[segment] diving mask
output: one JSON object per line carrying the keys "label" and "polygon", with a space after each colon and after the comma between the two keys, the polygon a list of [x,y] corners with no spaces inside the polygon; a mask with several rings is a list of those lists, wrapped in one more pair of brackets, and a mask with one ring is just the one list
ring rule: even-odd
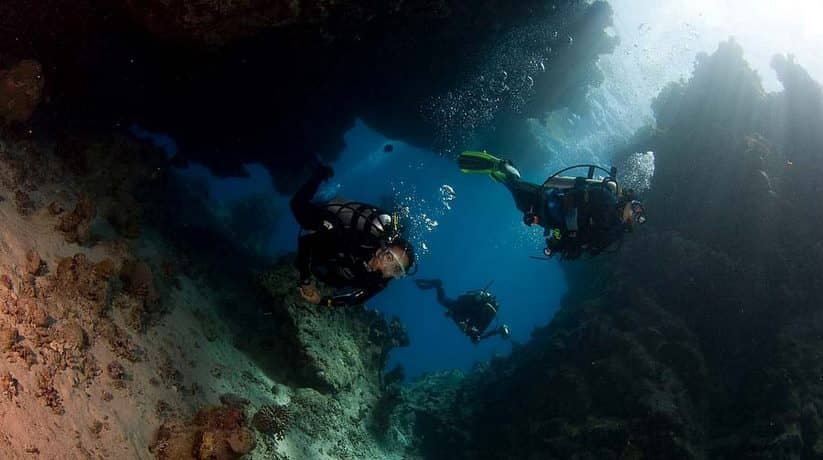
{"label": "diving mask", "polygon": [[407,273],[403,263],[391,248],[384,248],[382,251],[380,256],[387,272],[390,274],[392,278],[397,279],[405,277]]}

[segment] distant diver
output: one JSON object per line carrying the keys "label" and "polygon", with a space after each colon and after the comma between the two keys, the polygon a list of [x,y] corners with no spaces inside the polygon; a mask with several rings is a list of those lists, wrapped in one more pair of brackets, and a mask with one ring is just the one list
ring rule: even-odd
{"label": "distant diver", "polygon": [[[330,306],[346,306],[360,304],[384,289],[391,280],[404,277],[415,264],[414,246],[400,236],[400,229],[396,217],[372,205],[356,202],[336,200],[326,203],[311,202],[321,183],[333,176],[333,169],[324,165],[319,165],[310,178],[290,200],[291,209],[303,232],[298,241],[298,252],[295,264],[299,272],[299,291],[308,302]],[[338,291],[344,290],[348,292],[322,298],[313,277]]]}
{"label": "distant diver", "polygon": [[421,289],[436,289],[438,302],[446,308],[446,316],[451,318],[464,334],[468,336],[473,343],[477,344],[482,340],[499,334],[504,339],[509,338],[510,334],[508,326],[504,324],[489,332],[485,332],[493,320],[497,317],[499,306],[495,297],[488,290],[488,285],[485,289],[466,292],[455,299],[447,298],[440,279],[416,280],[416,285]]}
{"label": "distant diver", "polygon": [[[468,151],[458,157],[459,168],[466,173],[487,173],[496,181],[506,186],[512,194],[517,207],[523,214],[523,222],[528,226],[536,224],[544,228],[546,246],[543,253],[547,258],[559,253],[561,259],[578,259],[583,253],[592,256],[600,254],[616,243],[621,243],[624,233],[633,231],[636,225],[646,223],[645,209],[642,203],[636,199],[632,190],[623,190],[616,181],[616,169],[607,170],[593,165],[579,165],[566,168],[552,175],[541,185],[521,180],[520,173],[510,161],[495,157],[485,152]],[[587,177],[566,177],[559,174],[580,167],[588,168]],[[601,181],[594,178],[595,169],[609,174]]]}

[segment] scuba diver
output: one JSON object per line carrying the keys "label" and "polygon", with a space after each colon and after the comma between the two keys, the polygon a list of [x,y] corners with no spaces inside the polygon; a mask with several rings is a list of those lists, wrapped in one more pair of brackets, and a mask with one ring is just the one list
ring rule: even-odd
{"label": "scuba diver", "polygon": [[436,289],[438,302],[446,308],[446,316],[450,317],[461,330],[475,345],[482,340],[499,334],[504,339],[509,338],[510,334],[508,326],[504,324],[489,332],[484,332],[496,317],[499,309],[495,296],[488,292],[488,286],[481,290],[475,290],[464,293],[456,299],[448,298],[442,286],[442,281],[438,279],[431,280],[416,280],[416,285],[421,289]]}
{"label": "scuba diver", "polygon": [[[616,167],[608,171],[595,165],[579,165],[566,168],[552,175],[541,185],[521,180],[520,173],[510,161],[495,157],[485,152],[467,151],[458,156],[458,165],[463,173],[486,173],[509,189],[517,207],[523,214],[523,221],[527,226],[538,225],[544,228],[546,243],[544,254],[547,258],[559,253],[561,259],[576,259],[585,253],[591,256],[598,255],[616,243],[621,243],[624,233],[633,231],[636,224],[646,223],[645,209],[642,203],[636,199],[632,190],[623,190],[616,181]],[[589,169],[586,177],[572,177],[560,176],[563,172],[582,167]],[[594,178],[595,169],[608,174],[601,180]]]}
{"label": "scuba diver", "polygon": [[[290,201],[291,210],[304,233],[298,238],[298,252],[295,264],[299,272],[299,291],[308,302],[330,306],[348,306],[362,303],[384,289],[391,280],[404,277],[415,264],[415,254],[412,245],[401,237],[397,218],[373,206],[364,203],[336,200],[326,203],[311,202],[321,183],[333,176],[333,169],[324,165],[319,165],[310,178],[297,192]],[[322,298],[313,277],[337,290],[348,289],[346,293]]]}

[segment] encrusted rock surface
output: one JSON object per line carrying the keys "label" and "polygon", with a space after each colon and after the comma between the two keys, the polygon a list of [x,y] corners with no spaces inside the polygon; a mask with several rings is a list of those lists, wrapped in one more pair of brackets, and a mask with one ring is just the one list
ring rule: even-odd
{"label": "encrusted rock surface", "polygon": [[222,406],[201,409],[191,421],[176,421],[164,423],[159,429],[154,443],[151,448],[158,460],[235,460],[252,451],[255,446],[255,437],[247,426],[245,416],[241,409]]}
{"label": "encrusted rock surface", "polygon": [[380,386],[380,375],[392,348],[408,345],[408,339],[399,321],[388,322],[380,312],[359,307],[333,309],[308,304],[300,299],[294,288],[293,267],[286,262],[262,276],[261,281],[272,297],[273,318],[276,329],[274,347],[275,353],[283,359],[284,368],[294,370],[297,381],[304,385],[313,387],[319,391],[333,393],[348,391],[376,392]]}
{"label": "encrusted rock surface", "polygon": [[[278,386],[278,401],[288,401],[287,405],[261,406],[277,408],[276,414],[288,414],[290,430],[284,436],[282,424],[277,424],[273,439],[284,446],[292,445],[292,455],[309,457],[321,455],[337,459],[381,458],[406,458],[408,446],[379,440],[371,430],[371,420],[386,388],[382,373],[391,348],[409,345],[403,326],[397,320],[387,321],[382,314],[361,306],[332,309],[308,304],[302,300],[294,287],[295,280],[291,260],[285,259],[259,278],[265,291],[272,314],[266,323],[256,325],[257,330],[251,329],[252,341],[243,347],[251,353],[266,353],[257,360],[268,363],[266,367],[283,382],[288,382],[291,388]],[[258,412],[254,423],[267,421]],[[309,451],[303,446],[319,443]],[[265,422],[261,431],[270,431]]]}
{"label": "encrusted rock surface", "polygon": [[[444,124],[461,130],[464,117],[480,136],[494,131],[524,134],[526,117],[541,117],[545,111],[569,105],[577,111],[588,88],[599,83],[596,56],[610,52],[615,42],[604,30],[612,19],[607,2],[520,0],[390,0],[379,2],[316,0],[179,0],[119,0],[102,3],[85,0],[45,0],[34,6],[29,0],[6,0],[0,7],[0,43],[5,44],[0,65],[11,66],[30,55],[39,58],[47,85],[43,91],[50,101],[39,108],[41,124],[63,130],[68,126],[90,126],[102,131],[127,128],[130,123],[173,136],[178,148],[178,161],[194,160],[207,165],[220,175],[245,175],[243,164],[259,162],[268,167],[280,189],[295,189],[314,156],[333,160],[344,147],[343,135],[359,118],[388,137],[416,145],[441,149],[458,147],[453,142],[470,137],[470,133],[441,132]],[[510,92],[462,91],[483,76],[489,82],[503,71],[511,73]],[[522,150],[524,139],[505,135],[507,139],[496,146],[513,154]],[[456,113],[444,99],[460,91],[468,106]],[[518,43],[510,51],[494,54],[497,47],[513,40]],[[533,87],[525,88],[526,74],[516,67],[528,68]],[[544,31],[522,41],[527,30]],[[502,101],[488,108],[490,97]],[[544,71],[538,71],[539,60],[545,60]]]}
{"label": "encrusted rock surface", "polygon": [[0,69],[0,124],[6,123],[27,121],[32,115],[42,99],[45,81],[43,77],[43,70],[41,64],[34,60],[23,60],[6,69]]}
{"label": "encrusted rock surface", "polygon": [[[0,409],[0,451],[5,459],[39,454],[42,458],[152,458],[148,448],[159,426],[172,420],[187,420],[200,408],[213,405],[227,388],[241,391],[247,399],[252,393],[257,406],[271,401],[259,399],[272,385],[260,371],[222,336],[209,343],[200,330],[181,326],[197,322],[195,311],[204,316],[217,309],[207,284],[176,276],[171,267],[178,254],[161,239],[123,230],[109,213],[96,214],[89,209],[111,210],[120,205],[141,207],[153,205],[154,196],[136,205],[141,188],[157,176],[156,151],[123,137],[87,136],[77,149],[69,149],[65,141],[45,144],[13,137],[0,130],[0,196],[22,195],[19,200],[0,200]],[[198,458],[237,458],[255,446],[254,432],[197,422],[208,428],[198,442]],[[246,374],[265,387],[257,391],[239,383]],[[220,360],[226,367],[225,375],[216,378],[208,373]]]}

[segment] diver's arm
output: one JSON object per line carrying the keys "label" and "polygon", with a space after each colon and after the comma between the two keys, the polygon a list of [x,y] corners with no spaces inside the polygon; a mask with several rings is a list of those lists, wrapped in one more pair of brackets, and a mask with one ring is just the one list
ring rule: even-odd
{"label": "diver's arm", "polygon": [[298,250],[295,265],[299,272],[300,285],[304,285],[310,283],[312,278],[311,267],[312,254],[315,247],[319,242],[319,233],[314,233],[301,236],[298,240]]}
{"label": "diver's arm", "polygon": [[323,211],[316,205],[312,201],[321,183],[333,175],[333,171],[328,166],[322,166],[317,168],[307,182],[302,185],[290,200],[290,207],[295,218],[302,228],[312,230],[318,229],[321,225],[323,218]]}
{"label": "diver's arm", "polygon": [[456,307],[458,302],[454,299],[448,298],[445,293],[445,291],[441,284],[436,285],[436,289],[437,299],[440,304],[448,310],[452,310]]}
{"label": "diver's arm", "polygon": [[479,340],[483,340],[496,335],[500,335],[504,339],[508,339],[510,335],[510,331],[507,325],[504,324],[499,327],[480,336],[479,335]]}
{"label": "diver's arm", "polygon": [[457,306],[457,302],[455,299],[451,299],[446,296],[445,291],[442,285],[442,280],[438,279],[421,279],[414,281],[418,288],[423,289],[436,289],[437,301],[448,310],[451,310]]}
{"label": "diver's arm", "polygon": [[332,307],[343,307],[363,304],[386,287],[379,284],[368,288],[359,288],[347,293],[334,296],[322,297],[320,304]]}
{"label": "diver's arm", "polygon": [[493,330],[485,333],[479,336],[479,340],[483,340],[494,336],[500,334],[500,330],[499,329],[495,329]]}

